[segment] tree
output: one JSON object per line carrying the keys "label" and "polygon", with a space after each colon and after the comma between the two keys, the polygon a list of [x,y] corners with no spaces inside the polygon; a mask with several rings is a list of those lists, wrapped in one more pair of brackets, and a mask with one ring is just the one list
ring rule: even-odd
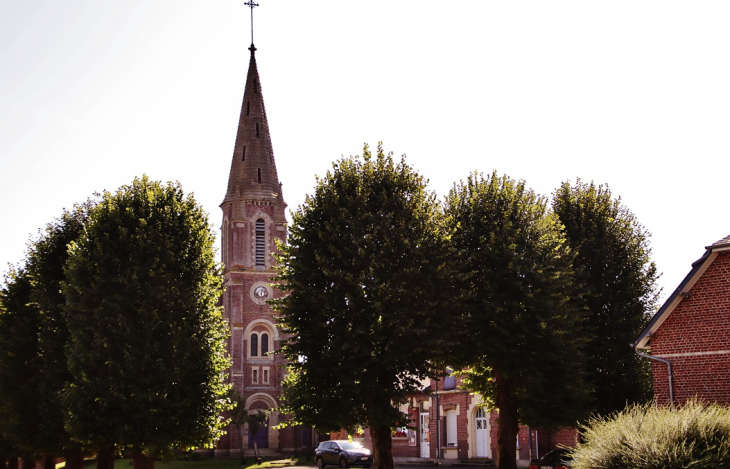
{"label": "tree", "polygon": [[466,181],[454,186],[446,199],[446,210],[451,231],[455,265],[459,267],[455,278],[460,296],[462,335],[454,357],[459,364],[468,366],[467,385],[482,395],[488,407],[496,407],[499,411],[496,463],[499,469],[515,468],[516,436],[520,422],[530,425],[549,427],[574,424],[583,414],[587,393],[582,380],[582,357],[580,328],[582,313],[575,305],[571,254],[563,238],[558,220],[547,210],[547,200],[525,187],[525,183],[492,173],[488,178],[473,173]]}
{"label": "tree", "polygon": [[7,455],[26,458],[36,452],[40,443],[36,435],[42,418],[38,411],[36,390],[39,384],[41,370],[38,355],[38,334],[40,326],[40,319],[37,308],[31,301],[31,280],[24,268],[11,268],[0,291],[0,439],[5,440],[6,450],[11,449],[16,453]]}
{"label": "tree", "polygon": [[391,429],[405,424],[405,418],[394,405],[403,401],[406,394],[420,388],[420,379],[434,374],[437,356],[447,338],[444,333],[448,319],[442,296],[447,281],[445,268],[445,237],[441,222],[442,214],[433,194],[426,191],[425,180],[403,161],[395,164],[391,154],[385,156],[380,144],[374,158],[366,145],[362,157],[343,158],[318,182],[315,191],[293,215],[287,244],[280,247],[278,288],[288,294],[276,302],[284,332],[290,336],[281,347],[290,364],[285,390],[285,411],[294,415],[293,423],[311,425],[325,432],[368,425],[371,432],[376,468],[393,468]]}
{"label": "tree", "polygon": [[245,465],[244,451],[245,453],[244,438],[244,427],[247,422],[249,413],[246,407],[247,398],[238,391],[232,388],[231,393],[231,402],[232,406],[229,413],[230,415],[231,422],[236,428],[240,438],[241,446],[241,465]]}
{"label": "tree", "polygon": [[262,409],[258,409],[255,411],[248,413],[246,420],[249,426],[249,431],[254,444],[255,457],[257,464],[261,464],[262,460],[259,456],[257,438],[259,431],[265,431],[266,426],[265,425],[269,416],[269,412]]}
{"label": "tree", "polygon": [[170,446],[193,447],[211,444],[222,432],[221,412],[225,410],[228,392],[224,372],[229,365],[225,351],[226,327],[216,303],[220,293],[221,281],[213,250],[213,240],[206,214],[191,195],[185,196],[178,182],[163,185],[144,176],[114,193],[105,192],[90,213],[83,235],[72,245],[65,271],[66,279],[63,290],[66,299],[65,316],[70,338],[66,353],[69,369],[75,378],[64,390],[63,402],[68,413],[67,428],[77,440],[90,447],[109,448],[116,446],[131,449],[137,466],[152,467],[154,454]]}
{"label": "tree", "polygon": [[583,183],[577,179],[575,186],[565,181],[553,196],[553,209],[563,225],[567,241],[576,254],[574,261],[578,281],[585,290],[582,300],[589,313],[584,329],[589,341],[587,348],[587,378],[595,389],[594,411],[602,415],[608,415],[624,408],[628,404],[645,402],[652,396],[648,362],[639,358],[629,346],[647,323],[655,308],[657,296],[657,270],[650,258],[649,233],[622,203],[620,198],[614,199],[608,186]]}
{"label": "tree", "polygon": [[[5,311],[5,327],[12,318],[16,327],[22,327],[19,321],[25,321],[25,330],[20,336],[14,328],[2,328],[4,352],[0,356],[7,358],[4,365],[10,365],[9,360],[17,360],[18,368],[0,366],[4,371],[3,382],[9,386],[2,392],[5,412],[11,415],[7,421],[16,422],[10,433],[24,451],[43,457],[46,468],[55,465],[54,455],[63,455],[68,469],[81,467],[83,463],[81,447],[72,440],[64,428],[65,414],[60,401],[60,392],[64,384],[73,380],[66,366],[64,350],[68,335],[62,313],[65,300],[60,290],[64,276],[63,269],[68,256],[68,245],[79,236],[84,227],[87,213],[93,202],[89,201],[63,212],[62,216],[50,223],[36,240],[29,243],[23,269],[10,271],[2,297]],[[7,394],[14,393],[15,399]]]}

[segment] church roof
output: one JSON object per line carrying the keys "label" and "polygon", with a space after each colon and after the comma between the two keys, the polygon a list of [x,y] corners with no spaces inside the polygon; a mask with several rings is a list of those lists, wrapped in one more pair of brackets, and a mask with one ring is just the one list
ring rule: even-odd
{"label": "church roof", "polygon": [[231,166],[227,191],[223,204],[235,200],[254,200],[267,201],[273,203],[284,203],[275,163],[274,155],[255,56],[256,47],[251,43],[251,55],[236,139]]}

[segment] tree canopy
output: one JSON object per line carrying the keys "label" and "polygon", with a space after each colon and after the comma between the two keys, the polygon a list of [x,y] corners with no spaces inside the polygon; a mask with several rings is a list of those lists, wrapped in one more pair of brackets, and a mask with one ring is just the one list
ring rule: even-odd
{"label": "tree canopy", "polygon": [[558,220],[548,211],[547,200],[526,187],[524,181],[515,181],[506,176],[498,177],[496,172],[487,177],[472,173],[466,181],[454,186],[446,199],[446,210],[451,231],[455,265],[459,267],[455,280],[459,292],[462,335],[455,360],[468,367],[467,380],[469,388],[482,394],[488,406],[499,408],[497,462],[500,469],[515,467],[515,442],[519,423],[549,427],[574,424],[583,414],[588,394],[582,378],[582,340],[580,332],[583,315],[575,300],[578,293],[573,284],[572,256],[562,234]]}
{"label": "tree canopy", "polygon": [[393,404],[404,400],[406,394],[422,387],[421,379],[433,374],[438,363],[438,352],[444,350],[446,320],[442,296],[448,284],[445,268],[445,240],[440,207],[433,194],[427,191],[424,179],[402,160],[397,163],[379,147],[375,156],[365,147],[362,157],[343,158],[318,182],[314,192],[293,215],[287,244],[282,246],[279,261],[278,287],[287,294],[276,304],[287,339],[281,349],[290,363],[288,379],[285,384],[285,410],[293,414],[298,422],[327,431],[364,426],[371,428],[376,467],[392,469],[391,428],[404,424],[404,417]]}
{"label": "tree canopy", "polygon": [[75,379],[65,388],[63,401],[67,414],[66,426],[75,439],[90,447],[126,446],[136,454],[152,455],[171,445],[187,447],[211,444],[220,434],[227,393],[223,372],[228,366],[225,350],[226,327],[216,303],[220,292],[221,282],[213,251],[213,240],[206,214],[191,195],[185,196],[178,183],[162,184],[142,176],[113,193],[105,192],[90,213],[84,232],[71,246],[63,289],[66,300],[65,318],[71,340],[66,348],[68,367]]}
{"label": "tree canopy", "polygon": [[76,239],[83,229],[88,211],[94,203],[90,201],[63,212],[62,216],[47,225],[38,238],[29,243],[24,265],[11,271],[6,278],[0,301],[4,313],[0,319],[0,332],[3,351],[0,366],[3,376],[1,388],[4,418],[0,419],[13,429],[5,429],[17,445],[29,454],[64,455],[68,469],[82,463],[80,447],[64,429],[65,413],[59,400],[64,384],[73,380],[66,365],[64,349],[69,338],[62,312],[65,300],[61,292],[61,283],[64,279],[63,269],[68,256],[67,250],[69,243]]}
{"label": "tree canopy", "polygon": [[576,254],[574,261],[577,282],[583,287],[582,303],[589,313],[583,327],[589,342],[586,348],[587,362],[587,379],[595,389],[594,411],[603,416],[623,409],[629,403],[642,403],[651,398],[650,371],[648,361],[640,359],[629,346],[647,323],[655,309],[657,294],[657,270],[650,258],[649,233],[622,203],[620,198],[613,198],[608,186],[583,183],[578,179],[575,184],[563,183],[553,196],[552,206],[564,227],[567,241]]}
{"label": "tree canopy", "polygon": [[16,454],[7,456],[34,455],[38,447],[43,443],[38,436],[38,431],[42,417],[39,411],[37,391],[41,377],[40,372],[38,348],[38,332],[40,328],[40,318],[36,305],[32,304],[31,297],[32,288],[30,278],[26,271],[21,269],[11,269],[5,279],[5,284],[0,291],[0,439],[6,440],[6,450],[15,449]]}

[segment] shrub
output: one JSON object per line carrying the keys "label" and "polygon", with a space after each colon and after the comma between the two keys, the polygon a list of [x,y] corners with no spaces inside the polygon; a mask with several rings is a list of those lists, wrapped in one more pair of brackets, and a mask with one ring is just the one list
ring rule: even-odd
{"label": "shrub", "polygon": [[578,445],[573,453],[575,458],[574,469],[664,469],[687,468],[697,469],[730,467],[730,407],[691,401],[676,409],[655,406],[650,404],[631,406],[622,411],[605,418],[594,418],[583,428],[584,443]]}

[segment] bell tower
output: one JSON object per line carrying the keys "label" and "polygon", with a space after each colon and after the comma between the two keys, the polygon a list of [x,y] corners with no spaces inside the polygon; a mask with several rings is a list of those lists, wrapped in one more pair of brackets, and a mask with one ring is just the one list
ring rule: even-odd
{"label": "bell tower", "polygon": [[[229,377],[235,388],[247,398],[247,407],[251,410],[276,408],[279,404],[284,366],[283,357],[269,353],[278,349],[281,338],[273,312],[266,301],[281,294],[268,285],[275,273],[275,260],[272,254],[276,249],[276,240],[286,241],[285,204],[278,178],[255,55],[256,49],[252,42],[250,49],[250,60],[226,193],[221,205],[222,213],[221,255],[224,266],[224,292],[222,296],[225,317],[230,327],[229,351],[232,361]],[[267,428],[257,432],[258,449],[274,451],[284,450],[290,445],[280,440],[280,431],[272,429],[278,422],[278,415],[271,413]],[[233,456],[239,453],[242,444],[245,449],[254,448],[250,433],[242,442],[235,429],[231,428],[227,436],[219,442],[217,453],[221,456]],[[256,4],[249,2],[251,9]]]}

